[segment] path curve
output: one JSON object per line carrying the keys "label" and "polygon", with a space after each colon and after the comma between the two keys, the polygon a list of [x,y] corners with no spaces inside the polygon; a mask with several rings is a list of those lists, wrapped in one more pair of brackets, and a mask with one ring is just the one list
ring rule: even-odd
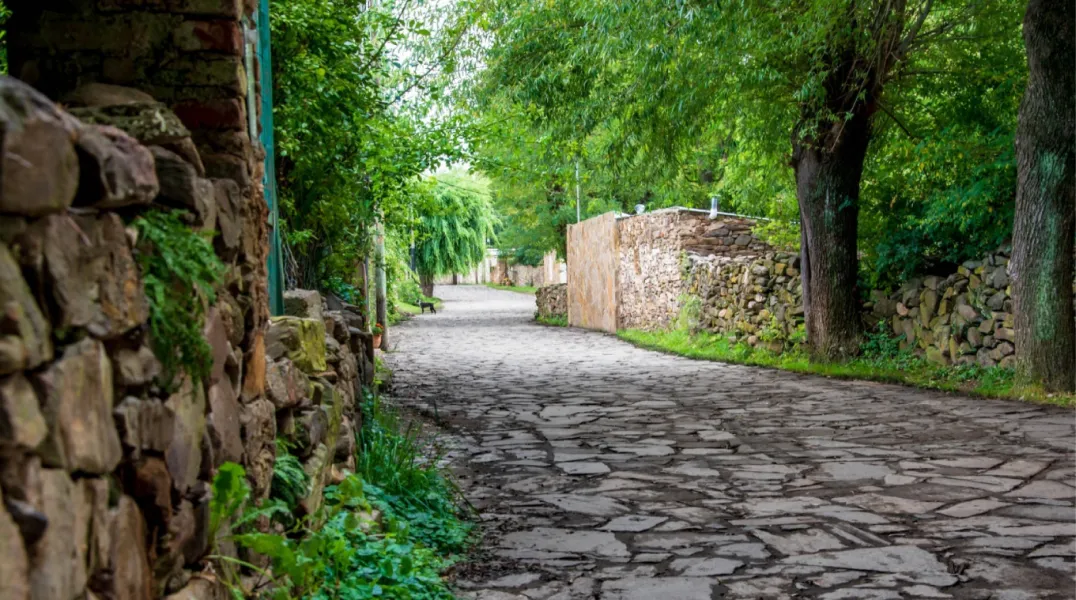
{"label": "path curve", "polygon": [[459,581],[463,596],[485,600],[689,600],[719,598],[817,598],[822,599],[963,598],[1008,600],[1074,597],[1076,463],[1074,413],[1062,409],[941,394],[876,383],[846,382],[777,371],[691,360],[638,349],[609,335],[535,325],[533,296],[469,286],[445,286],[436,291],[446,304],[436,315],[425,314],[394,330],[396,349],[388,357],[398,401],[446,419],[464,449],[460,465],[467,497],[481,510],[500,572],[493,580]]}

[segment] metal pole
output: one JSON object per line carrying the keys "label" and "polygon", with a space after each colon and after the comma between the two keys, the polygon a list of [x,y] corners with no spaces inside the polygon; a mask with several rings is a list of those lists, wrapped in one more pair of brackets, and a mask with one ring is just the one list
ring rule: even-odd
{"label": "metal pole", "polygon": [[375,256],[376,304],[376,312],[377,322],[381,324],[383,330],[381,342],[381,350],[389,349],[387,319],[387,290],[385,268],[384,235],[383,224],[379,218],[377,225]]}

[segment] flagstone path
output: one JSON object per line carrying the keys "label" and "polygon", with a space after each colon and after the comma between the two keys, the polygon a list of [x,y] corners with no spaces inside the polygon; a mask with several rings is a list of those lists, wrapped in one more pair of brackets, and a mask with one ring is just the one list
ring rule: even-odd
{"label": "flagstone path", "polygon": [[437,289],[446,306],[435,315],[425,314],[392,331],[398,347],[387,359],[394,372],[394,395],[402,403],[440,416],[461,450],[456,462],[467,497],[482,512],[491,569],[464,572],[460,597],[484,600],[689,600],[719,598],[816,598],[821,600],[922,598],[1017,599],[1074,598],[1076,522],[1076,422],[1072,411],[1012,402],[966,398],[873,383],[844,382],[783,372],[690,360],[642,350],[606,335],[534,324],[532,296],[461,285]]}

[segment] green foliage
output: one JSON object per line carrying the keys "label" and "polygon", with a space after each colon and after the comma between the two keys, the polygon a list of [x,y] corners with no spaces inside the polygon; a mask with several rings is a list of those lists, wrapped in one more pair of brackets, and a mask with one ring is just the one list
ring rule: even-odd
{"label": "green foliage", "polygon": [[303,498],[307,496],[310,486],[310,480],[298,458],[290,453],[286,443],[281,437],[276,440],[277,451],[273,469],[273,476],[271,484],[270,498],[281,501],[290,511],[294,511]]}
{"label": "green foliage", "polygon": [[[0,74],[4,75],[8,74],[7,45],[6,35],[7,31],[6,28],[0,28]],[[4,2],[0,2],[0,26],[3,26],[11,15],[11,11]]]}
{"label": "green foliage", "polygon": [[205,380],[212,366],[211,350],[202,333],[206,305],[215,302],[214,287],[220,282],[224,269],[207,237],[195,231],[183,222],[183,212],[153,210],[135,219],[133,225],[138,232],[137,257],[149,306],[149,328],[154,351],[162,364],[163,372],[160,380],[166,388],[171,388],[180,374],[185,373],[197,381]]}
{"label": "green foliage", "polygon": [[357,0],[272,0],[270,7],[273,44],[273,82],[277,177],[284,237],[294,259],[289,268],[299,287],[322,288],[334,281],[353,285],[357,265],[369,252],[379,218],[387,231],[408,228],[417,217],[415,207],[423,198],[420,174],[459,154],[461,122],[433,106],[447,81],[441,74],[447,51],[438,47],[442,38],[452,38],[453,31],[430,31],[435,24],[443,24],[442,7],[427,3],[403,3]]}
{"label": "green foliage", "polygon": [[393,518],[411,523],[411,533],[415,539],[443,554],[465,551],[470,539],[471,525],[461,518],[458,489],[437,468],[442,457],[439,453],[429,454],[417,428],[403,419],[398,410],[385,405],[378,396],[365,391],[363,402],[363,425],[358,433],[357,474],[363,478],[366,494],[375,506]]}
{"label": "green foliage", "polygon": [[[451,561],[413,539],[409,523],[389,516],[378,523],[370,517],[373,507],[364,494],[363,483],[356,475],[349,476],[340,485],[326,488],[323,507],[291,537],[276,533],[262,533],[248,526],[258,516],[280,512],[282,505],[277,502],[264,507],[248,506],[250,489],[246,486],[242,467],[226,462],[214,480],[214,498],[211,508],[214,522],[233,521],[233,542],[269,558],[271,569],[263,571],[252,565],[222,556],[215,557],[225,563],[233,562],[259,572],[263,584],[252,597],[272,599],[365,600],[375,598],[406,598],[414,600],[451,600],[455,598],[440,577],[440,572],[450,565]],[[239,581],[232,577],[230,581],[235,597],[243,598]],[[217,503],[218,494],[227,500]]]}
{"label": "green foliage", "polygon": [[[825,83],[841,66],[832,64],[832,56],[858,56],[859,64],[841,84],[853,110],[869,100],[873,135],[861,187],[860,243],[869,281],[884,285],[908,274],[942,268],[993,249],[1010,231],[1014,174],[1012,139],[1027,70],[1019,24],[1025,4],[1012,0],[985,3],[969,0],[911,4],[902,12],[881,1],[813,0],[805,2],[671,3],[654,0],[557,0],[541,3],[500,0],[470,0],[469,6],[483,62],[462,88],[461,105],[481,126],[472,162],[493,178],[494,201],[506,222],[500,236],[504,245],[533,254],[562,247],[566,225],[575,221],[575,166],[579,166],[583,219],[605,210],[629,210],[639,201],[651,208],[679,205],[706,208],[712,195],[720,198],[722,210],[773,217],[758,233],[773,244],[794,248],[799,246],[795,184],[789,164],[790,139],[803,140],[824,123],[842,123],[849,115],[835,113]],[[914,20],[927,9],[921,27]]]}
{"label": "green foliage", "polygon": [[488,185],[484,181],[456,173],[451,172],[437,175],[433,178],[429,202],[419,220],[416,254],[416,270],[421,276],[429,278],[456,273],[466,273],[485,258],[489,243],[493,241],[496,221],[489,198]]}
{"label": "green foliage", "polygon": [[691,333],[698,331],[701,321],[702,300],[698,296],[691,294],[681,294],[678,300],[681,307],[676,322],[676,328],[680,331]]}

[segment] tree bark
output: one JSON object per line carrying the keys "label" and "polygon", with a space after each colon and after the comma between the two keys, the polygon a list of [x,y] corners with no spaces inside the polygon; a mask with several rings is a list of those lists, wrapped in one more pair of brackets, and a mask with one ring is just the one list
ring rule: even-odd
{"label": "tree bark", "polygon": [[827,111],[836,115],[851,115],[846,119],[818,119],[818,115],[805,112],[797,131],[808,130],[813,134],[794,138],[792,164],[795,170],[797,199],[800,210],[801,244],[801,280],[808,345],[812,358],[818,360],[841,360],[859,353],[862,327],[857,291],[858,263],[857,245],[860,183],[871,134],[871,117],[875,110],[872,86],[864,91],[865,99],[858,96],[862,88],[849,90],[846,85],[858,63],[849,52],[832,71],[826,82]]}
{"label": "tree bark", "polygon": [[1051,391],[1076,391],[1076,323],[1073,310],[1074,242],[1076,235],[1076,98],[1076,46],[1074,32],[1076,13],[1072,0],[1030,0],[1025,15],[1023,31],[1030,75],[1019,113],[1016,146],[1018,177],[1011,266],[1017,365],[1022,375]]}
{"label": "tree bark", "polygon": [[420,286],[423,294],[428,297],[433,297],[433,292],[434,284],[432,275],[427,274],[420,274]]}
{"label": "tree bark", "polygon": [[796,149],[795,169],[801,226],[802,278],[805,318],[809,348],[813,357],[820,359],[840,359],[858,354],[862,326],[856,287],[858,272],[857,242],[858,238],[859,188],[869,137],[869,120],[864,114],[846,122],[845,130],[833,150],[800,144]]}

